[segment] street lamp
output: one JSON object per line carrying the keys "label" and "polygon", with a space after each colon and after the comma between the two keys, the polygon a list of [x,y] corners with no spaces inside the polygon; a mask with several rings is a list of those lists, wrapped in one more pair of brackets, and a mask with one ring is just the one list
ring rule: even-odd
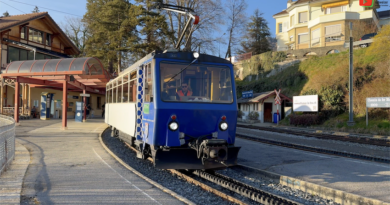
{"label": "street lamp", "polygon": [[[219,57],[221,57],[220,54],[220,41],[218,42],[219,44]],[[225,33],[218,38],[220,39],[227,33]]]}

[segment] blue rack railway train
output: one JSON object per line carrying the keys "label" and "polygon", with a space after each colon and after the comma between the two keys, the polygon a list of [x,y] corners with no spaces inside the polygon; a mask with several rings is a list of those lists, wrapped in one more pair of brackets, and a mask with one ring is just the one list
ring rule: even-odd
{"label": "blue rack railway train", "polygon": [[234,146],[237,120],[237,106],[233,67],[229,61],[213,56],[189,52],[156,51],[148,55],[121,73],[118,77],[111,81],[107,85],[105,122],[111,127],[112,136],[116,136],[136,148],[138,158],[152,157],[154,161],[154,166],[163,169],[222,169],[237,164],[237,157],[240,147]]}

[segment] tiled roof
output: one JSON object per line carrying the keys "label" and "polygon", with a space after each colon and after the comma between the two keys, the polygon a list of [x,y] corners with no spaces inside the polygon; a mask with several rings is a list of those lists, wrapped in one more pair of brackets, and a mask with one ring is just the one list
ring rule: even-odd
{"label": "tiled roof", "polygon": [[273,16],[285,14],[287,14],[289,13],[285,10],[283,10],[283,11],[273,15]]}
{"label": "tiled roof", "polygon": [[381,18],[385,18],[390,17],[390,10],[385,10],[387,11],[383,11],[377,12],[380,19]]}
{"label": "tiled roof", "polygon": [[264,98],[267,97],[272,94],[276,92],[273,91],[265,91],[267,92],[257,93],[253,93],[253,98],[243,98],[237,99],[237,103],[245,103],[258,102]]}
{"label": "tiled roof", "polygon": [[14,26],[23,24],[35,19],[48,15],[48,12],[38,12],[40,13],[35,13],[18,15],[14,15],[7,17],[1,17],[0,20],[0,31],[2,31],[10,28]]}

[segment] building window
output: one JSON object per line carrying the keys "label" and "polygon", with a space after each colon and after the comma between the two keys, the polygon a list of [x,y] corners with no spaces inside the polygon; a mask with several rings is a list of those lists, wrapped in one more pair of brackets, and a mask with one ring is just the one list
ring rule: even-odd
{"label": "building window", "polygon": [[341,12],[343,12],[347,10],[347,6],[345,5],[343,6],[339,6],[335,7],[327,8],[325,13],[328,14],[336,13]]}
{"label": "building window", "polygon": [[26,34],[26,27],[25,26],[21,28],[20,38],[22,39],[26,39],[27,35]]}
{"label": "building window", "polygon": [[47,46],[51,46],[51,41],[52,35],[48,33],[46,35],[46,44]]}
{"label": "building window", "polygon": [[279,23],[278,26],[278,33],[281,33],[283,30],[282,31],[283,27],[282,23]]}
{"label": "building window", "polygon": [[291,18],[290,23],[291,21],[291,27],[295,25],[295,15],[292,15]]}
{"label": "building window", "polygon": [[307,16],[307,12],[301,12],[303,13],[299,13],[299,23],[303,23],[307,22],[307,18],[308,20]]}
{"label": "building window", "polygon": [[290,36],[290,42],[294,41],[294,36],[292,36],[294,35]]}
{"label": "building window", "polygon": [[320,44],[320,30],[319,28],[315,30],[312,32],[312,39],[311,43],[312,41],[312,46],[315,46]]}
{"label": "building window", "polygon": [[338,41],[342,40],[341,25],[334,25],[330,26],[326,26],[325,29],[325,42],[329,42]]}
{"label": "building window", "polygon": [[298,34],[298,44],[304,44],[308,43],[309,39],[308,33],[301,33],[303,34]]}
{"label": "building window", "polygon": [[43,41],[43,33],[44,32],[40,31],[30,28],[29,31],[29,41],[31,41],[39,43],[41,43],[42,45]]}

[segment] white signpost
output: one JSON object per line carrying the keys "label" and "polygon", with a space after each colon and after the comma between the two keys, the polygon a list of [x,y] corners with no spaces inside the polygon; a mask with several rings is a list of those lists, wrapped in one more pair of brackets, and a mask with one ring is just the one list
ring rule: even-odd
{"label": "white signpost", "polygon": [[368,108],[390,108],[390,97],[375,97],[373,98],[366,98],[366,126],[368,126]]}
{"label": "white signpost", "polygon": [[318,112],[318,95],[306,95],[304,96],[293,96],[293,112]]}
{"label": "white signpost", "polygon": [[81,97],[90,97],[90,94],[80,94]]}
{"label": "white signpost", "polygon": [[277,126],[279,123],[279,109],[278,111],[279,105],[281,105],[282,99],[281,101],[280,94],[281,90],[280,88],[278,92],[275,88],[276,97],[275,98],[275,105],[277,105],[277,117],[276,115]]}

